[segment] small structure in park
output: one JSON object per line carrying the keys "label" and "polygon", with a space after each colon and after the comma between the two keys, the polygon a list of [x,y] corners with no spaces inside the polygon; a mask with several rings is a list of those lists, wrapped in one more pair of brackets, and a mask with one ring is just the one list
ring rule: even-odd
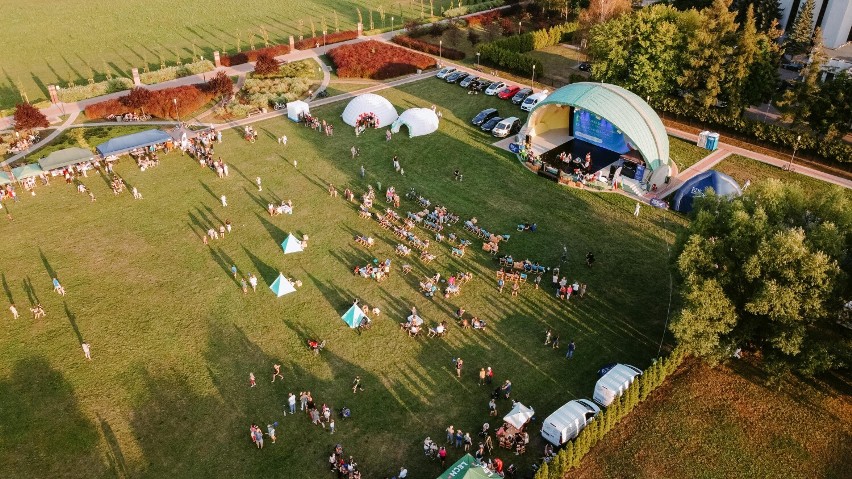
{"label": "small structure in park", "polygon": [[303,251],[302,242],[295,237],[292,233],[289,233],[287,237],[282,243],[281,246],[285,254],[295,253]]}
{"label": "small structure in park", "polygon": [[295,122],[301,122],[303,118],[310,114],[309,104],[300,100],[296,100],[287,103],[287,115],[289,119]]}
{"label": "small structure in park", "polygon": [[350,328],[356,328],[360,326],[363,318],[366,316],[362,309],[357,304],[353,304],[345,314],[340,317]]}
{"label": "small structure in park", "polygon": [[136,133],[117,137],[100,144],[96,147],[96,151],[103,157],[122,154],[138,148],[149,147],[153,145],[159,145],[174,141],[172,137],[164,131],[156,129],[152,129]]}
{"label": "small structure in park", "polygon": [[714,170],[709,170],[695,176],[684,183],[673,196],[672,203],[672,209],[686,214],[692,210],[694,198],[705,196],[708,187],[718,196],[735,197],[742,195],[742,191],[738,183],[733,178],[729,176]]}
{"label": "small structure in park", "polygon": [[278,277],[272,284],[270,288],[277,297],[281,297],[282,296],[296,291],[295,286],[282,274],[284,273],[279,273]]}
{"label": "small structure in park", "polygon": [[399,116],[394,106],[385,98],[375,94],[369,93],[365,93],[357,96],[350,101],[342,114],[342,118],[345,123],[353,127],[359,128],[379,128],[390,126]]}
{"label": "small structure in park", "polygon": [[522,429],[530,420],[534,416],[535,412],[533,409],[525,406],[521,402],[516,402],[510,412],[503,418],[505,422],[518,429]]}
{"label": "small structure in park", "polygon": [[407,126],[409,133],[409,137],[423,136],[435,132],[439,126],[439,119],[436,113],[432,109],[426,108],[412,108],[403,112],[392,124],[391,129],[392,133],[399,133],[401,126]]}

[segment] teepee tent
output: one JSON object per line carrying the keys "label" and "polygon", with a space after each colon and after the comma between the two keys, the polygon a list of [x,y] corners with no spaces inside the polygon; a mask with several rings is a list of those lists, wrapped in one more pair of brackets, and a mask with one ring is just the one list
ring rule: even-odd
{"label": "teepee tent", "polygon": [[410,137],[423,136],[434,132],[438,129],[439,123],[439,119],[436,113],[432,110],[428,108],[411,108],[402,113],[393,124],[391,129],[393,133],[398,133],[402,125],[407,126]]}
{"label": "teepee tent", "polygon": [[295,100],[287,103],[287,115],[289,119],[295,122],[300,122],[303,114],[309,114],[309,106],[306,102],[299,100]]}
{"label": "teepee tent", "polygon": [[516,402],[510,412],[504,417],[504,421],[519,429],[523,427],[534,415],[534,410],[525,406],[519,402]]}
{"label": "teepee tent", "polygon": [[355,127],[360,117],[366,114],[371,114],[375,116],[377,121],[376,128],[390,126],[399,116],[393,105],[385,98],[375,94],[369,93],[359,95],[352,99],[346,107],[342,115],[342,118],[346,124]]}
{"label": "teepee tent", "polygon": [[341,318],[351,328],[357,328],[360,324],[362,319],[365,315],[361,308],[357,304],[353,304],[350,308]]}
{"label": "teepee tent", "polygon": [[300,240],[299,240],[294,236],[290,232],[281,245],[284,251],[284,254],[299,252],[303,251]]}
{"label": "teepee tent", "polygon": [[283,274],[279,273],[279,277],[273,282],[270,288],[276,295],[278,297],[297,291],[293,285]]}

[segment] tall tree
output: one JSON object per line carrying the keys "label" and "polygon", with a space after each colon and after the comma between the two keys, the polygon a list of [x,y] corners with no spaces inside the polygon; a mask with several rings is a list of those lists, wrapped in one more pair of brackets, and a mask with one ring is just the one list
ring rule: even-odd
{"label": "tall tree", "polygon": [[838,298],[848,297],[852,289],[847,277],[852,271],[852,202],[840,188],[831,188],[825,194],[807,196],[798,185],[783,184],[775,179],[757,182],[740,197],[733,200],[711,194],[695,200],[695,217],[677,243],[677,268],[683,280],[684,308],[673,321],[671,328],[680,345],[690,353],[715,361],[730,357],[736,348],[753,349],[760,352],[770,370],[780,372],[793,369],[807,375],[838,367],[849,358],[850,341],[835,330],[835,320],[842,305]]}
{"label": "tall tree", "polygon": [[797,124],[806,124],[811,120],[811,116],[814,106],[813,99],[817,97],[820,90],[820,81],[822,74],[821,70],[827,58],[823,51],[822,34],[821,28],[817,27],[813,33],[812,44],[810,48],[809,61],[802,72],[802,79],[792,90],[788,90],[779,105],[783,108],[784,120],[791,120]]}
{"label": "tall tree", "polygon": [[842,133],[852,128],[852,93],[852,75],[840,73],[830,80],[825,82],[821,85],[818,93],[812,99],[812,109],[809,120],[810,126],[821,133],[831,136],[842,136]]}
{"label": "tall tree", "polygon": [[783,32],[778,27],[778,23],[776,19],[767,32],[759,35],[757,41],[757,51],[748,77],[741,92],[743,105],[755,105],[771,101],[775,93],[780,80],[778,69],[783,51],[778,41]]}
{"label": "tall tree", "polygon": [[753,7],[755,20],[757,29],[761,32],[768,33],[772,27],[774,21],[778,21],[782,18],[783,12],[781,7],[780,0],[736,0],[734,4],[739,13],[738,21],[743,21],[744,17],[749,6]]}
{"label": "tall tree", "polygon": [[37,108],[27,102],[16,105],[13,117],[15,131],[27,131],[39,128],[45,128],[49,126],[49,123],[45,115]]}
{"label": "tall tree", "polygon": [[580,24],[586,29],[614,18],[631,11],[631,0],[590,0],[588,8],[582,11],[580,15]]}
{"label": "tall tree", "polygon": [[731,58],[731,62],[729,66],[730,82],[727,92],[730,106],[738,110],[749,105],[744,102],[743,94],[746,83],[752,70],[755,59],[758,52],[758,35],[753,8],[751,4],[747,9],[745,18],[741,23],[736,47]]}
{"label": "tall tree", "polygon": [[790,55],[795,55],[803,53],[807,51],[810,44],[814,27],[814,14],[815,4],[814,0],[807,0],[800,8],[790,29],[786,45],[787,51]]}

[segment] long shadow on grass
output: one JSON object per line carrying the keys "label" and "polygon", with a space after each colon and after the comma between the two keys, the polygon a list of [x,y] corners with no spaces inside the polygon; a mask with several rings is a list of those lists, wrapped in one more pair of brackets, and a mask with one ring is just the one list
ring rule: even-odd
{"label": "long shadow on grass", "polygon": [[30,303],[33,306],[40,303],[40,301],[38,297],[34,287],[32,281],[28,275],[23,281],[23,288],[27,295]]}
{"label": "long shadow on grass", "polygon": [[280,244],[286,238],[287,234],[281,229],[277,226],[270,222],[265,218],[256,212],[255,215],[258,219],[261,224],[267,232],[275,244]]}
{"label": "long shadow on grass", "polygon": [[253,202],[263,209],[266,210],[268,203],[266,203],[259,197],[261,196],[256,195],[244,187],[243,189],[247,196],[249,196]]}
{"label": "long shadow on grass", "polygon": [[203,188],[214,200],[218,202],[221,201],[221,200],[220,196],[213,192],[213,190],[204,182],[200,180],[198,180],[200,184]]}
{"label": "long shadow on grass", "polygon": [[269,286],[274,282],[278,275],[278,271],[255,255],[241,243],[240,246],[252,262],[254,266],[258,271],[258,274],[263,281]]}
{"label": "long shadow on grass", "polygon": [[111,469],[116,472],[116,476],[121,477],[128,477],[129,473],[121,447],[109,423],[99,413],[97,416],[102,434],[107,444],[108,449],[107,456]]}
{"label": "long shadow on grass", "polygon": [[39,247],[39,254],[42,262],[48,274],[51,279],[56,278],[56,272],[51,265],[49,261],[43,251]]}
{"label": "long shadow on grass", "polygon": [[77,325],[76,319],[76,315],[72,312],[70,310],[68,306],[67,302],[63,302],[64,312],[67,318],[78,341],[81,345],[83,342],[83,338]]}
{"label": "long shadow on grass", "polygon": [[2,285],[6,296],[8,301],[10,304],[14,304],[14,298],[11,290],[7,282],[6,278],[5,273],[1,273],[3,274],[0,274],[0,278],[2,279]]}

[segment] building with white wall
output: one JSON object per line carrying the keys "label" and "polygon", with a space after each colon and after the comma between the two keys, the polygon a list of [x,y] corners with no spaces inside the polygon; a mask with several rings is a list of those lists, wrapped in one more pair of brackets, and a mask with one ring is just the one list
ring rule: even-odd
{"label": "building with white wall", "polygon": [[[814,13],[815,27],[819,25],[823,32],[823,42],[827,48],[834,49],[852,41],[852,0],[816,0]],[[780,4],[783,11],[780,26],[786,30],[791,29],[800,7],[805,4],[805,0],[781,0]]]}

